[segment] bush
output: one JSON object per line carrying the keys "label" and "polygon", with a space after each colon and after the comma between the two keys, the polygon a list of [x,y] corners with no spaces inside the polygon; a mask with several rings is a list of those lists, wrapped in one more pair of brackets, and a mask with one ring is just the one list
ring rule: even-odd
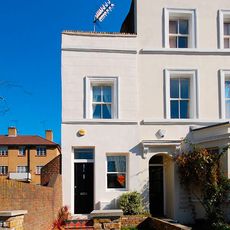
{"label": "bush", "polygon": [[122,209],[124,214],[127,215],[132,215],[141,214],[143,212],[143,208],[141,194],[135,191],[134,192],[130,192],[122,194],[119,200],[119,204],[121,209]]}

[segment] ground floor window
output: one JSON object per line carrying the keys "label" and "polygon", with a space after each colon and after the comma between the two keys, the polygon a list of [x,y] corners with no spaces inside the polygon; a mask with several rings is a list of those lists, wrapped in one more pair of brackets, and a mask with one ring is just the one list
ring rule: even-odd
{"label": "ground floor window", "polygon": [[126,156],[107,156],[107,188],[115,188],[113,189],[122,188],[122,189],[126,188]]}
{"label": "ground floor window", "polygon": [[6,175],[8,172],[8,166],[0,166],[0,175]]}

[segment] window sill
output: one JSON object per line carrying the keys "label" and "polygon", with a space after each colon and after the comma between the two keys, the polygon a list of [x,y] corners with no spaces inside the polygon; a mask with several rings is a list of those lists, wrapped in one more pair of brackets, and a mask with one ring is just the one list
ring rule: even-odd
{"label": "window sill", "polygon": [[119,188],[121,189],[117,188],[106,188],[106,191],[109,192],[121,192],[128,191],[128,189],[126,188],[123,189]]}
{"label": "window sill", "polygon": [[143,48],[145,49],[140,49],[139,54],[159,54],[184,55],[182,54],[189,55],[221,55],[226,56],[230,55],[230,49],[211,49],[207,50],[194,48],[163,48],[159,49]]}
{"label": "window sill", "polygon": [[0,155],[0,157],[8,157],[8,155]]}
{"label": "window sill", "polygon": [[82,120],[68,121],[63,121],[62,124],[96,124],[94,125],[101,124],[106,124],[111,125],[109,124],[120,125],[128,125],[126,124],[133,125],[137,125],[138,123],[138,121],[131,120],[127,120],[111,119],[80,119]]}
{"label": "window sill", "polygon": [[26,157],[26,155],[18,155],[18,157]]}
{"label": "window sill", "polygon": [[39,156],[40,155],[35,155],[35,157],[47,157],[47,155]]}
{"label": "window sill", "polygon": [[157,119],[145,119],[140,123],[143,125],[176,125],[176,124],[181,125],[211,125],[219,123],[222,123],[227,121],[229,120],[223,119],[210,120],[192,119]]}

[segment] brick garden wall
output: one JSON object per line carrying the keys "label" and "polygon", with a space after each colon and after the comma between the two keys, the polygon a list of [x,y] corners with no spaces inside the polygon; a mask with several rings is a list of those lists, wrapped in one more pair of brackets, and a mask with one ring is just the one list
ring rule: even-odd
{"label": "brick garden wall", "polygon": [[41,186],[19,182],[11,180],[0,178],[0,211],[15,210],[26,210],[29,212],[25,216],[24,224],[25,230],[49,230],[57,214],[58,209],[62,206],[62,196],[61,175],[54,175],[51,179],[48,187]]}
{"label": "brick garden wall", "polygon": [[49,183],[50,179],[52,176],[53,175],[57,174],[61,174],[61,154],[59,155],[49,162],[49,163],[42,167],[41,174],[41,185],[47,185]]}

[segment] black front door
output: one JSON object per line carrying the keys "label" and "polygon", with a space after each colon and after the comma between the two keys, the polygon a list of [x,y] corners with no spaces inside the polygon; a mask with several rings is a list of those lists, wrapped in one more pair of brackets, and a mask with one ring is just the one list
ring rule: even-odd
{"label": "black front door", "polygon": [[94,173],[94,164],[92,163],[75,163],[74,166],[74,194],[74,200],[75,198],[74,207],[74,213],[77,214],[86,214],[90,213],[93,209],[93,203]]}
{"label": "black front door", "polygon": [[163,177],[163,166],[150,166],[149,169],[149,190],[150,208],[150,213],[154,216],[163,216],[164,214],[164,204]]}

